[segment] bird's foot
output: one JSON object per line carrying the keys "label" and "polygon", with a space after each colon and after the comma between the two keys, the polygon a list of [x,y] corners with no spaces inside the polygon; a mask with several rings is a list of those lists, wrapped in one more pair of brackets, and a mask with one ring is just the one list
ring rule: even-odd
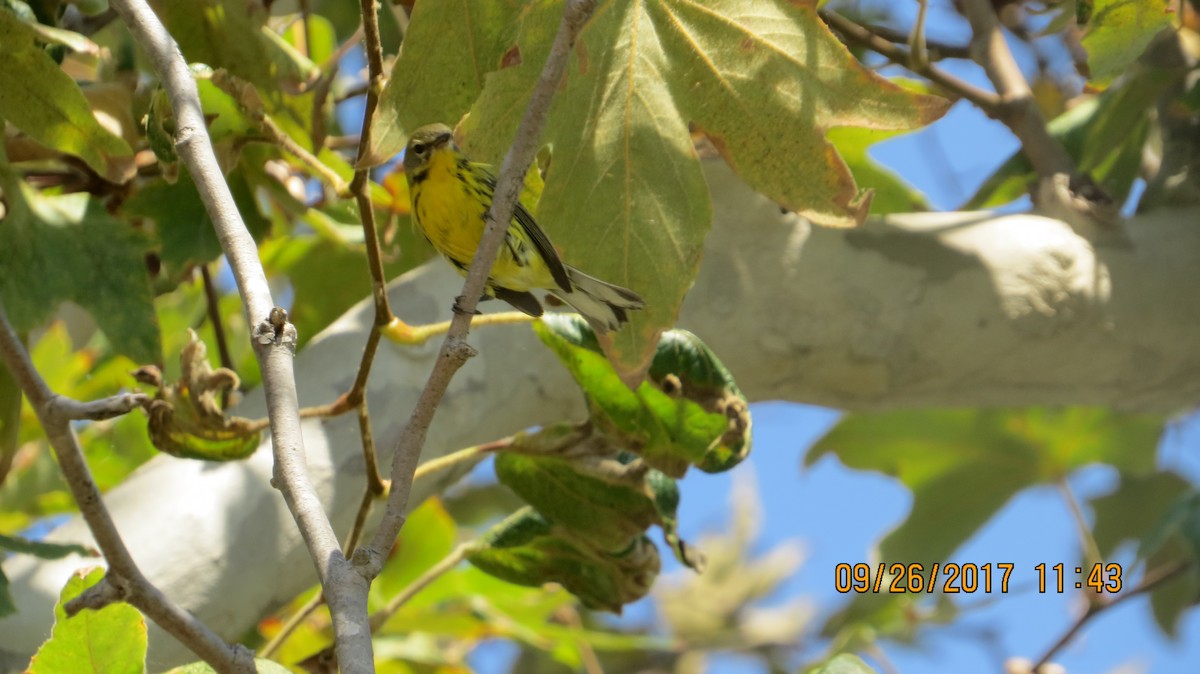
{"label": "bird's foot", "polygon": [[479,315],[482,313],[478,310],[468,311],[461,307],[465,297],[461,295],[455,298],[455,302],[452,306],[452,310],[455,314],[464,315],[462,314],[473,315]]}

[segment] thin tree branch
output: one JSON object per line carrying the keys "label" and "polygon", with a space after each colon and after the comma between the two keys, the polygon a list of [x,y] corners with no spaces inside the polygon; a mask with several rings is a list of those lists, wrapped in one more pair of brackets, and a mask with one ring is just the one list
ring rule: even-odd
{"label": "thin tree branch", "polygon": [[378,469],[378,454],[371,425],[368,402],[365,393],[370,371],[381,339],[381,330],[394,320],[386,290],[386,282],[373,203],[370,197],[370,180],[369,167],[360,166],[371,146],[373,122],[384,80],[382,47],[378,24],[378,0],[360,0],[361,26],[358,32],[362,32],[368,67],[368,89],[358,147],[356,164],[360,164],[348,188],[348,193],[353,195],[358,206],[362,223],[374,304],[374,323],[366,341],[355,379],[349,390],[328,407],[326,411],[341,413],[353,408],[357,409],[364,460],[367,471],[367,490],[372,495],[379,498],[386,490],[386,484]]}
{"label": "thin tree branch", "polygon": [[461,296],[456,300],[454,316],[435,365],[395,449],[387,508],[370,546],[356,551],[355,560],[367,578],[378,574],[404,522],[414,474],[429,426],[453,375],[475,351],[466,341],[474,311],[499,250],[527,170],[538,148],[538,142],[555,92],[562,79],[571,49],[577,36],[595,8],[596,0],[568,0],[553,44],[510,149],[502,164],[484,232],[471,264]]}
{"label": "thin tree branch", "polygon": [[[385,495],[388,485],[380,473],[378,458],[368,407],[364,396],[356,408],[364,454],[364,458],[368,492],[375,498]],[[346,549],[352,553],[354,545]]]}
{"label": "thin tree branch", "polygon": [[414,481],[433,473],[479,457],[483,455],[502,450],[512,445],[515,438],[511,436],[497,440],[461,449],[439,457],[433,458],[421,463],[414,473]]}
{"label": "thin tree branch", "polygon": [[200,265],[203,287],[205,293],[208,317],[213,327],[221,366],[230,370],[234,370],[233,362],[229,351],[225,332],[219,306],[219,298],[207,264]]}
{"label": "thin tree branch", "polygon": [[258,657],[270,659],[302,623],[313,613],[325,603],[323,594],[319,591],[294,613],[269,642],[259,649]]}
{"label": "thin tree branch", "polygon": [[[384,335],[394,342],[407,345],[418,345],[423,344],[433,337],[447,333],[451,326],[452,321],[446,321],[425,325],[413,326],[398,320],[394,320],[384,330]],[[533,322],[537,319],[521,312],[510,311],[490,314],[481,314],[473,316],[471,323],[472,328],[484,327],[491,325],[506,325]]]}
{"label": "thin tree branch", "polygon": [[[207,264],[200,264],[202,283],[206,300],[207,313],[214,332],[221,366],[235,372],[227,341],[219,306],[219,298]],[[228,409],[231,397],[232,390],[226,387],[221,394],[221,403],[222,409]]]}
{"label": "thin tree branch", "polygon": [[918,0],[919,4],[918,15],[912,32],[907,42],[914,66],[920,66],[929,64],[930,60],[926,42],[925,27],[928,5],[928,0]]}
{"label": "thin tree branch", "polygon": [[[378,24],[378,0],[360,0],[360,10],[362,15],[365,49],[368,65],[368,85],[356,162],[357,168],[349,189],[357,200],[362,220],[372,282],[372,293],[375,305],[375,321],[376,331],[389,323],[392,315],[386,292],[386,285],[373,206],[369,194],[369,168],[360,165],[370,150],[373,138],[373,120],[384,82],[382,47]],[[370,360],[365,358],[361,369],[369,370]],[[369,345],[367,351],[373,354],[373,348]],[[360,371],[360,378],[365,380],[365,376]]]}
{"label": "thin tree branch", "polygon": [[267,136],[275,143],[294,156],[307,166],[332,188],[339,198],[343,198],[349,195],[349,185],[335,171],[298,143],[275,123],[271,116],[260,110],[256,110],[251,113]]}
{"label": "thin tree branch", "polygon": [[1089,602],[1087,610],[1072,625],[1037,661],[1030,670],[1034,674],[1039,674],[1044,666],[1048,664],[1052,657],[1074,639],[1074,638],[1085,625],[1097,616],[1129,599],[1147,592],[1173,579],[1193,567],[1193,563],[1184,561],[1159,570],[1153,573],[1147,572],[1136,587],[1118,594],[1108,601]]}
{"label": "thin tree branch", "polygon": [[48,413],[54,418],[66,421],[73,420],[91,420],[95,421],[109,419],[121,416],[141,406],[150,399],[148,395],[140,393],[125,393],[98,400],[86,402],[77,401],[63,396],[55,395],[46,402]]}
{"label": "thin tree branch", "polygon": [[[931,40],[925,38],[924,43],[930,60],[935,61],[946,58],[971,59],[970,51],[968,46],[947,43]],[[870,24],[853,23],[875,35],[897,44],[909,44],[913,34],[886,26]],[[826,14],[830,14],[835,12],[822,10],[820,14],[824,19]],[[839,15],[843,20],[850,21],[845,16]]]}
{"label": "thin tree branch", "polygon": [[942,87],[949,92],[969,101],[981,109],[990,116],[997,116],[1002,106],[1001,98],[994,93],[984,90],[945,72],[930,63],[916,64],[909,51],[895,44],[889,39],[875,33],[876,29],[863,26],[835,12],[827,10],[820,10],[819,15],[826,23],[847,39],[859,44],[878,53],[894,63],[910,69]]}
{"label": "thin tree branch", "polygon": [[390,600],[385,607],[371,615],[371,631],[376,631],[380,628],[401,608],[417,594],[462,562],[473,548],[473,543],[465,543],[459,545],[443,558],[427,570]]}
{"label": "thin tree branch", "polygon": [[973,58],[982,66],[995,87],[1003,103],[994,116],[1011,130],[1021,143],[1022,150],[1039,176],[1046,178],[1059,174],[1075,175],[1075,163],[1060,142],[1048,133],[1045,121],[1038,109],[1031,90],[1007,45],[1000,22],[989,0],[964,0],[962,4],[963,11],[971,25],[973,33],[971,48]]}
{"label": "thin tree branch", "polygon": [[1079,502],[1065,478],[1059,478],[1057,485],[1064,498],[1070,510],[1083,546],[1085,558],[1088,565],[1096,564],[1103,561],[1097,544]]}
{"label": "thin tree branch", "polygon": [[64,477],[84,518],[108,564],[105,589],[96,593],[91,604],[79,604],[76,609],[101,606],[101,601],[123,600],[140,610],[220,672],[245,673],[254,671],[253,654],[242,646],[228,644],[196,618],[171,601],[142,574],[129,552],[104,504],[98,487],[93,479],[70,421],[79,418],[93,418],[90,413],[132,409],[133,395],[119,396],[94,403],[78,403],[54,394],[35,369],[24,346],[9,322],[4,308],[0,305],[0,359],[20,388],[38,417]]}
{"label": "thin tree branch", "polygon": [[246,307],[248,325],[253,326],[253,344],[263,377],[273,442],[274,464],[273,486],[280,490],[312,557],[330,605],[340,667],[345,674],[363,674],[374,671],[371,638],[366,626],[367,580],[350,566],[307,474],[293,367],[295,328],[287,321],[286,312],[274,305],[254,241],[241,218],[216,159],[207,131],[195,82],[176,43],[144,0],[114,0],[112,6],[119,12],[136,41],[151,58],[171,101],[177,123],[176,148],[197,186],[231,268]]}

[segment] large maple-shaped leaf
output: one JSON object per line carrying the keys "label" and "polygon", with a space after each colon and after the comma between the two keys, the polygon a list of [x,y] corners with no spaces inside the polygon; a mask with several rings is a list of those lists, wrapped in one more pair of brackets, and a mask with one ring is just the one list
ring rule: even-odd
{"label": "large maple-shaped leaf", "polygon": [[[825,132],[840,125],[890,130],[915,127],[936,119],[947,109],[943,99],[908,92],[863,68],[816,16],[816,2],[699,0],[602,0],[580,36],[542,137],[553,148],[539,217],[566,261],[589,273],[636,290],[647,299],[647,310],[635,313],[631,326],[603,344],[627,380],[644,370],[660,332],[671,325],[698,268],[702,244],[711,221],[709,199],[694,148],[694,131],[703,131],[742,178],[765,195],[823,225],[850,225],[864,217],[868,204]],[[402,149],[405,127],[437,121],[455,123],[475,100],[459,131],[460,141],[475,159],[498,164],[508,147],[544,63],[562,14],[561,0],[528,0],[524,3],[460,0],[419,4],[376,120],[377,139],[369,155],[377,163]],[[417,57],[434,53],[432,62]]]}
{"label": "large maple-shaped leaf", "polygon": [[[554,150],[538,215],[566,261],[604,279],[630,287],[645,296],[648,308],[633,315],[632,325],[604,345],[623,375],[634,375],[645,368],[659,333],[672,324],[698,269],[703,241],[711,222],[711,210],[691,131],[700,128],[748,183],[785,206],[825,225],[851,225],[865,215],[866,207],[848,169],[824,135],[829,128],[848,125],[882,129],[910,128],[936,119],[947,107],[941,99],[911,93],[865,70],[817,18],[814,3],[669,0],[650,2],[609,1],[601,3],[580,36],[542,137]],[[497,163],[510,143],[561,16],[561,2],[535,0],[520,14],[514,46],[502,56],[506,67],[489,75],[482,93],[460,131],[467,149],[477,158]]]}

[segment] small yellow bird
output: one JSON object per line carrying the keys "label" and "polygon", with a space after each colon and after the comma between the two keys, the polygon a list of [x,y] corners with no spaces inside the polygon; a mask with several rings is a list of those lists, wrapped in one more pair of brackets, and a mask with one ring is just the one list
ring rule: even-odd
{"label": "small yellow bird", "polygon": [[[407,145],[403,163],[410,191],[413,217],[431,244],[465,276],[482,237],[497,181],[487,165],[471,162],[453,141],[451,129],[442,123],[422,127],[413,132]],[[575,309],[599,332],[616,330],[628,320],[627,311],[644,308],[644,299],[633,291],[592,277],[562,262],[549,239],[524,205],[517,203],[505,239],[487,282],[487,295],[502,299],[528,315],[541,316],[544,308],[530,290],[546,289]]]}

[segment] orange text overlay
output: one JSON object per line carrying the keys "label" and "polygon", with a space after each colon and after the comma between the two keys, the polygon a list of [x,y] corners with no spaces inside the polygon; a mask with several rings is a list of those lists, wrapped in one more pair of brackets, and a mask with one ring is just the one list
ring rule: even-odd
{"label": "orange text overlay", "polygon": [[[1016,566],[1013,562],[981,563],[877,563],[838,563],[834,569],[835,590],[840,593],[941,593],[946,594],[969,593],[1008,593]],[[1067,566],[1061,563],[1052,565],[1042,563],[1033,567],[1039,593],[1062,593],[1071,588],[1113,593],[1122,590],[1122,566],[1115,563],[1098,563],[1087,566]]]}

